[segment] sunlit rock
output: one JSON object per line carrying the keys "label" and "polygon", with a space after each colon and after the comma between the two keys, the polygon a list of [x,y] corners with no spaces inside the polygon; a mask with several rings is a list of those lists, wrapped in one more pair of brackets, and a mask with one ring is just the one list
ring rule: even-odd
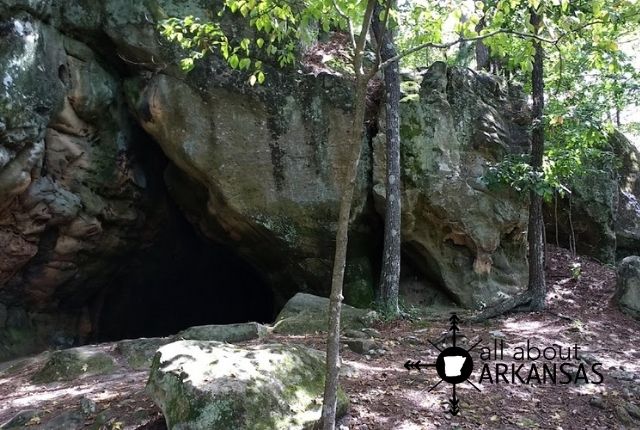
{"label": "sunlit rock", "polygon": [[[320,418],[324,380],[324,361],[321,353],[302,346],[269,344],[243,348],[217,342],[179,341],[161,347],[153,362],[147,391],[162,410],[169,428],[177,430],[278,429],[306,429]],[[338,416],[344,415],[348,406],[348,400],[341,390],[338,397]]]}

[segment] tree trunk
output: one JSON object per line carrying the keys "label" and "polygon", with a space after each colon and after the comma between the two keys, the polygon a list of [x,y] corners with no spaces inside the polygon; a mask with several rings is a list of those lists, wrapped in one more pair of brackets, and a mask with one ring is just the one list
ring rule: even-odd
{"label": "tree trunk", "polygon": [[326,378],[322,416],[323,428],[327,430],[334,430],[336,415],[338,380],[340,366],[339,357],[340,320],[343,284],[347,252],[349,223],[356,180],[364,133],[364,125],[367,82],[363,79],[359,79],[356,83],[354,106],[355,111],[351,129],[346,144],[353,149],[350,159],[341,198],[336,238],[336,243],[329,310],[329,328],[327,336]]}
{"label": "tree trunk", "polygon": [[[546,291],[544,273],[544,226],[542,210],[542,196],[532,190],[530,194],[530,205],[528,231],[529,255],[529,278],[528,289],[531,294],[530,310],[540,310],[544,308]],[[544,148],[544,128],[543,117],[544,109],[543,48],[540,41],[534,40],[534,47],[535,51],[532,75],[533,117],[533,124],[531,144],[531,165],[534,171],[541,172],[542,168]],[[530,20],[537,32],[541,24],[541,16],[532,9]]]}
{"label": "tree trunk", "polygon": [[[399,62],[393,62],[384,71],[385,90],[386,154],[386,197],[384,238],[382,268],[378,296],[378,302],[383,312],[392,317],[399,315],[399,306],[398,301],[400,274],[401,250],[401,194],[400,171],[400,121],[399,114],[400,92]],[[395,57],[396,53],[394,42],[394,34],[390,29],[384,31],[379,17],[383,9],[378,2],[374,13],[372,26],[378,43],[380,47],[380,56],[382,62]]]}
{"label": "tree trunk", "polygon": [[[490,54],[489,49],[483,41],[484,40],[479,40],[475,42],[476,65],[476,69],[479,70],[489,71],[490,67]],[[475,29],[479,34],[485,27],[485,19],[483,16],[476,25]]]}
{"label": "tree trunk", "polygon": [[364,135],[364,124],[366,108],[366,100],[369,76],[363,69],[363,52],[370,26],[376,0],[368,0],[361,31],[354,49],[353,64],[355,76],[355,83],[353,104],[354,110],[351,128],[348,133],[346,141],[347,148],[353,151],[349,160],[340,205],[336,238],[336,244],[332,277],[329,311],[329,323],[327,337],[327,348],[325,382],[321,423],[323,430],[334,430],[336,417],[338,381],[340,366],[340,320],[344,274],[346,261],[348,240],[348,233],[352,202],[357,177],[358,167]]}

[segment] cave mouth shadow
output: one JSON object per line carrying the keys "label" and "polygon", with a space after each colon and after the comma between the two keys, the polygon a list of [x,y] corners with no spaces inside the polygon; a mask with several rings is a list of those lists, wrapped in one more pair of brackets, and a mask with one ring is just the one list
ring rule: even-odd
{"label": "cave mouth shadow", "polygon": [[200,236],[181,215],[175,216],[172,229],[150,248],[138,252],[114,275],[98,300],[97,319],[93,339],[100,342],[145,337],[169,336],[191,326],[214,324],[226,324],[253,321],[264,323],[273,321],[275,312],[273,291],[258,272],[228,247],[211,242]]}
{"label": "cave mouth shadow", "polygon": [[123,259],[118,257],[120,264],[91,300],[92,330],[91,341],[100,342],[146,337],[169,336],[189,327],[200,325],[237,323],[252,321],[265,323],[274,321],[277,308],[272,287],[261,273],[229,247],[206,238],[187,218],[170,196],[164,175],[171,163],[154,140],[140,127],[135,127],[136,143],[132,151],[147,175],[146,192],[148,200],[148,226],[155,234],[154,238]]}

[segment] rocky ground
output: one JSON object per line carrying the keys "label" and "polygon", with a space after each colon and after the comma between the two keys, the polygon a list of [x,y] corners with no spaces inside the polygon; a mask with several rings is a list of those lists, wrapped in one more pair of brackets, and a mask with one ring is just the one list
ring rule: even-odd
{"label": "rocky ground", "polygon": [[[479,342],[470,352],[475,366],[470,380],[477,388],[468,383],[455,386],[461,410],[457,417],[447,413],[452,386],[444,382],[433,388],[440,380],[434,368],[408,371],[403,366],[408,359],[434,363],[440,347],[450,346],[448,309],[429,313],[419,309],[410,310],[411,319],[391,322],[378,321],[371,329],[349,331],[350,345],[345,344],[343,351],[344,369],[342,383],[351,401],[351,408],[339,424],[347,429],[421,429],[444,428],[477,429],[611,429],[640,427],[640,323],[618,311],[610,302],[615,286],[614,269],[585,258],[573,258],[564,250],[550,249],[547,278],[549,290],[547,311],[531,314],[514,314],[474,325],[464,323],[465,313],[459,312],[462,320],[458,345],[468,348]],[[51,353],[0,365],[0,424],[12,419],[18,428],[164,429],[163,417],[144,392],[147,374],[142,365],[148,357],[143,356],[134,361],[120,342],[88,348],[83,356],[84,363],[71,381],[61,380],[55,372],[47,371],[45,363],[50,363]],[[570,359],[569,377],[558,372],[557,384],[533,382],[528,384],[495,383],[495,363],[518,363],[511,359],[516,347],[526,344],[528,339],[531,346],[578,345],[580,360]],[[265,337],[270,342],[297,343],[323,350],[323,336],[319,334],[293,336],[273,333]],[[505,346],[503,360],[482,356],[483,347],[493,347],[502,340]],[[112,357],[108,373],[100,375],[98,353]],[[493,385],[485,378],[479,383],[485,362],[493,370]],[[582,375],[597,383],[599,379],[592,369],[593,363],[603,363],[595,368],[604,377],[601,384],[584,383]],[[526,362],[519,374],[526,380],[533,362]],[[542,360],[536,360],[536,365],[542,378]],[[585,373],[576,372],[580,362],[584,365]],[[264,338],[248,343],[264,343]],[[561,384],[570,377],[573,382]]]}

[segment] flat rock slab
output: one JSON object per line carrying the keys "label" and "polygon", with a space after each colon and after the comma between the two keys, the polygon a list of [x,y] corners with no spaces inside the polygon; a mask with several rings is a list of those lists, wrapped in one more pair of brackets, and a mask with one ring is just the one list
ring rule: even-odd
{"label": "flat rock slab", "polygon": [[115,361],[108,353],[89,347],[80,347],[66,350],[52,352],[46,360],[44,366],[32,378],[33,382],[38,383],[48,383],[58,381],[71,381],[81,377],[104,374],[114,371],[116,365]]}
{"label": "flat rock slab", "polygon": [[208,341],[215,341],[233,343],[263,338],[268,334],[268,330],[266,326],[253,322],[242,323],[223,325],[208,325],[191,327],[179,333],[176,337],[178,339]]}
{"label": "flat rock slab", "polygon": [[[300,429],[309,428],[320,418],[324,380],[324,358],[321,352],[299,345],[270,344],[242,347],[218,342],[185,340],[172,343],[160,348],[153,363],[147,389],[151,397],[162,410],[169,428],[177,430],[280,429]],[[344,414],[348,406],[348,398],[340,389],[338,404],[339,414]]]}

